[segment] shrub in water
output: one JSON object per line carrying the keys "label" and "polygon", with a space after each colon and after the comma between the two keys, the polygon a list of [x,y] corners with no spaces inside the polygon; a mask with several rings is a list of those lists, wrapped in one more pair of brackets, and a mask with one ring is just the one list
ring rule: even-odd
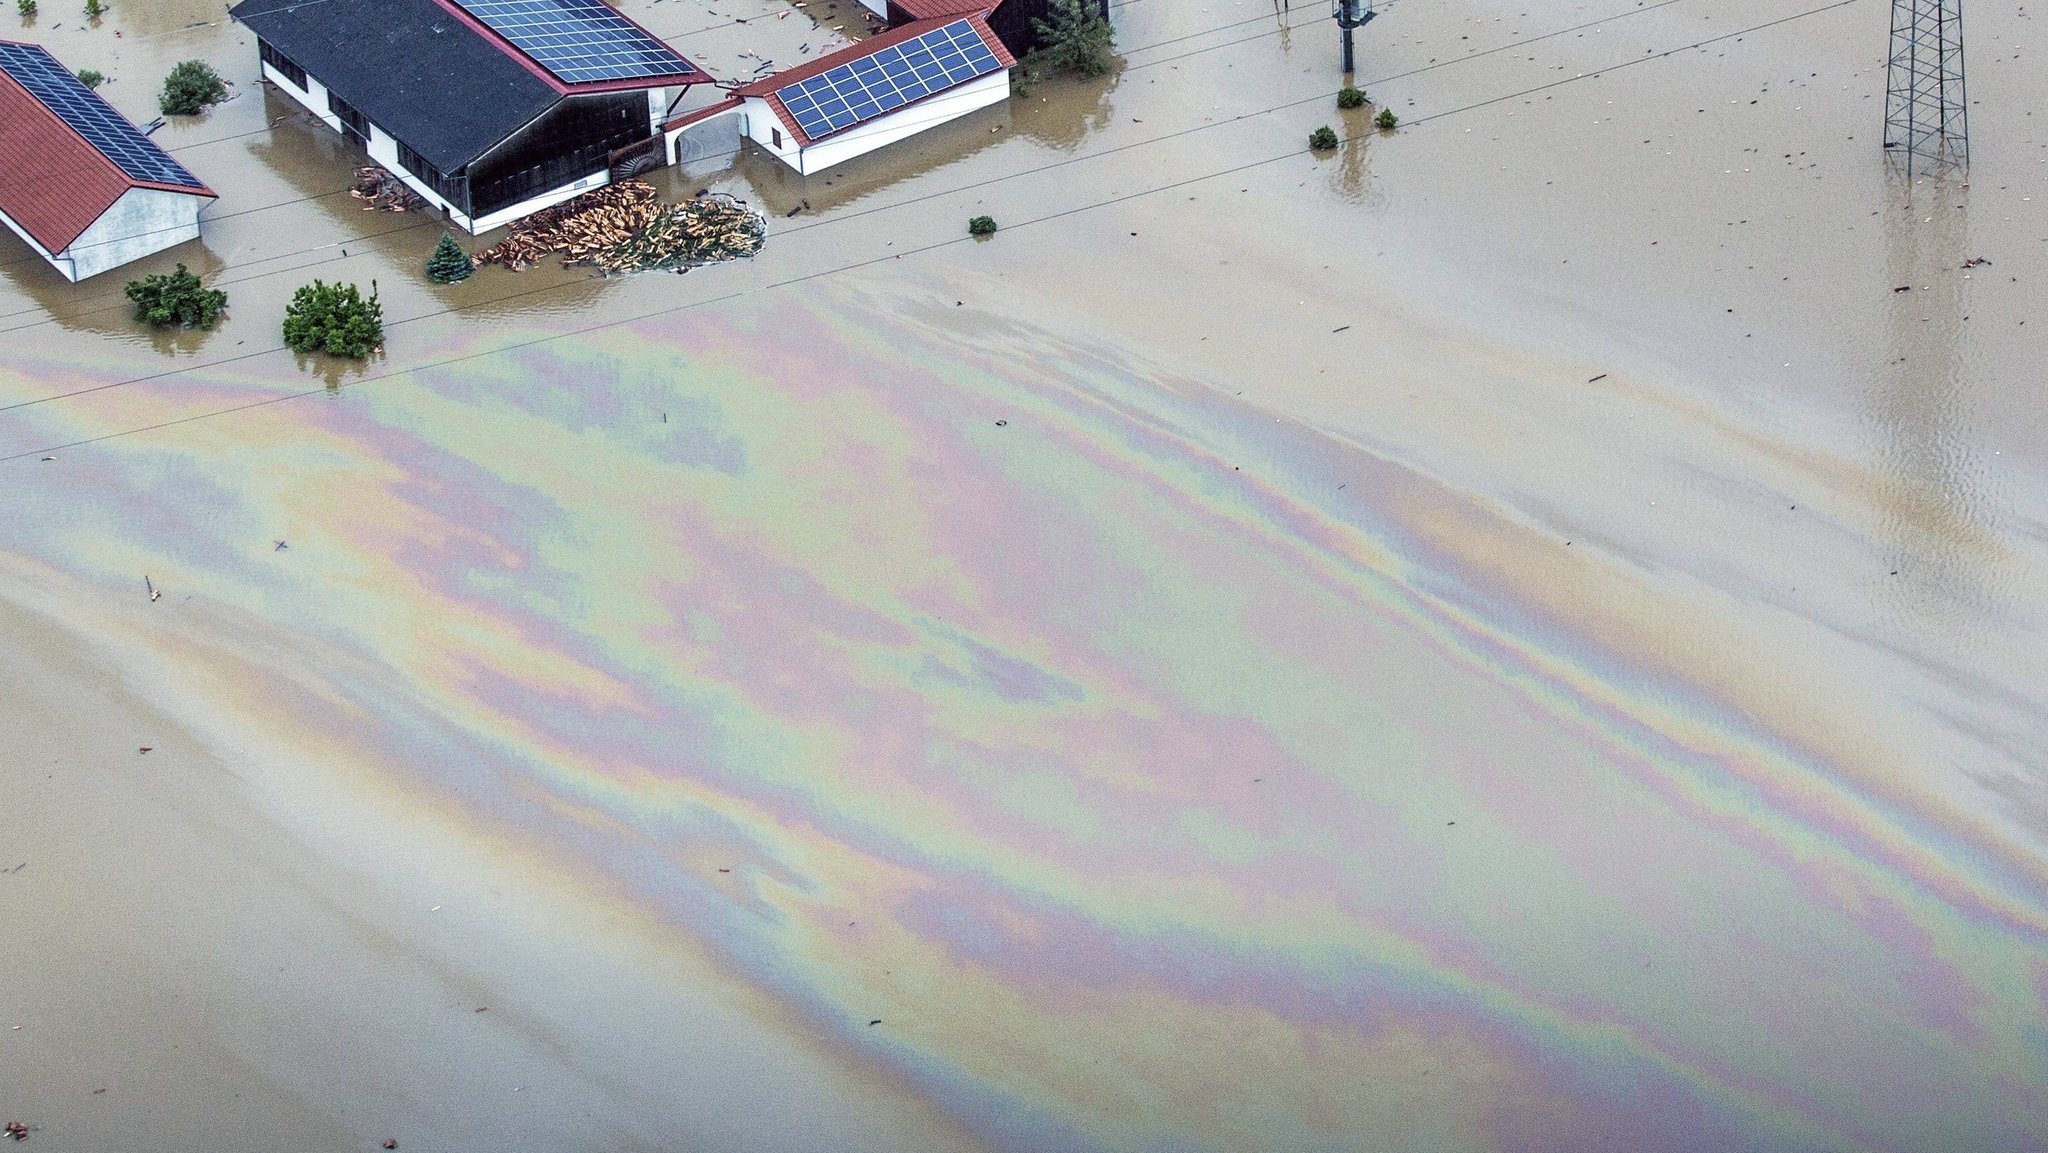
{"label": "shrub in water", "polygon": [[381,306],[375,290],[365,299],[354,284],[330,286],[319,280],[297,289],[283,319],[283,340],[296,353],[322,351],[335,356],[363,359],[382,344]]}
{"label": "shrub in water", "polygon": [[97,18],[103,15],[105,7],[101,0],[85,0],[84,13],[91,18]]}
{"label": "shrub in water", "polygon": [[162,113],[176,115],[189,115],[198,113],[205,107],[224,98],[226,94],[225,84],[214,70],[202,61],[189,60],[177,64],[165,79],[159,102]]}
{"label": "shrub in water", "polygon": [[999,226],[991,216],[982,215],[971,218],[968,225],[968,232],[974,236],[989,236],[997,232]]}
{"label": "shrub in water", "polygon": [[1032,55],[1033,70],[1057,71],[1070,70],[1088,76],[1101,75],[1110,68],[1114,32],[1111,24],[1100,15],[1099,7],[1090,0],[1050,0],[1050,21],[1033,17],[1032,25],[1042,44]]}
{"label": "shrub in water", "polygon": [[1356,109],[1366,104],[1368,99],[1367,94],[1361,89],[1348,86],[1339,90],[1336,98],[1337,106],[1341,109]]}
{"label": "shrub in water", "polygon": [[450,234],[444,231],[433,253],[425,265],[425,272],[429,279],[438,284],[453,284],[467,279],[474,273],[475,267],[471,259]]}
{"label": "shrub in water", "polygon": [[97,70],[83,69],[76,74],[79,81],[90,89],[95,89],[105,82],[106,77]]}
{"label": "shrub in water", "polygon": [[137,318],[157,327],[179,326],[211,329],[228,303],[225,292],[204,287],[200,278],[190,273],[181,262],[172,274],[155,274],[127,283],[125,293],[138,307]]}
{"label": "shrub in water", "polygon": [[1380,129],[1389,130],[1394,129],[1398,122],[1398,116],[1389,108],[1383,108],[1376,117],[1374,122]]}
{"label": "shrub in water", "polygon": [[36,0],[17,0],[17,8],[20,15],[25,19],[35,17],[37,10]]}
{"label": "shrub in water", "polygon": [[1313,131],[1309,136],[1309,147],[1315,151],[1327,151],[1336,149],[1340,141],[1333,129],[1328,126],[1323,126]]}

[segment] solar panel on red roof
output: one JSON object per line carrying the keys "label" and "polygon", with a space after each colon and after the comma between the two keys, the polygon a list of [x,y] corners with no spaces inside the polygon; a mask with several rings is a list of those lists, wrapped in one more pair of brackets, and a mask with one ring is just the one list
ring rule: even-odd
{"label": "solar panel on red roof", "polygon": [[1003,69],[1003,65],[969,21],[963,19],[876,51],[780,89],[776,93],[807,136],[816,140],[885,114],[924,97]]}
{"label": "solar panel on red roof", "polygon": [[202,183],[40,47],[35,45],[0,42],[0,68],[133,180],[206,190]]}

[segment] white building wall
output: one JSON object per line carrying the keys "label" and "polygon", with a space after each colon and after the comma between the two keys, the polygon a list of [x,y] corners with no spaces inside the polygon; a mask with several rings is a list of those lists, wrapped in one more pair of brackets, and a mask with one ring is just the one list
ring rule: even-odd
{"label": "white building wall", "polygon": [[[807,147],[799,147],[794,136],[763,98],[751,97],[746,102],[742,133],[804,175],[814,174],[991,105],[1005,101],[1010,92],[1009,72],[999,71],[908,106]],[[783,144],[774,143],[778,131]]]}
{"label": "white building wall", "polygon": [[199,215],[209,198],[154,189],[132,187],[59,255],[69,258],[73,268],[70,280],[82,280],[200,236]]}
{"label": "white building wall", "polygon": [[[423,181],[407,171],[398,159],[398,141],[371,121],[366,150],[371,160],[396,176],[432,206],[444,212],[453,223],[475,236],[609,183],[609,168],[603,168],[540,196],[523,201],[474,221]],[[306,107],[337,133],[344,129],[341,119],[328,110],[328,90],[309,73],[306,89],[301,89],[266,63],[261,71],[280,91]],[[649,113],[652,126],[657,130],[666,106],[662,90],[649,91]]]}

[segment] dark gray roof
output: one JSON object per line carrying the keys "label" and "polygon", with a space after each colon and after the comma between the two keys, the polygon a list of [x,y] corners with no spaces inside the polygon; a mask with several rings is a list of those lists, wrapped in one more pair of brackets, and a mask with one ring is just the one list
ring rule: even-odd
{"label": "dark gray roof", "polygon": [[243,0],[230,14],[336,94],[445,173],[455,173],[560,100],[562,95],[494,41],[431,0]]}

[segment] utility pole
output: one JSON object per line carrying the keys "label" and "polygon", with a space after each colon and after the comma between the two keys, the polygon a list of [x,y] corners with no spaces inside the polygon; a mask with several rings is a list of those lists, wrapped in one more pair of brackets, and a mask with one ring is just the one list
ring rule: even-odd
{"label": "utility pole", "polygon": [[1968,168],[1968,144],[1961,0],[1893,0],[1884,146],[1896,155],[1903,154],[1909,180],[1918,160],[1938,171],[1953,167]]}
{"label": "utility pole", "polygon": [[1334,0],[1333,14],[1341,30],[1344,73],[1348,76],[1354,72],[1353,32],[1374,18],[1376,14],[1370,6],[1370,0]]}

